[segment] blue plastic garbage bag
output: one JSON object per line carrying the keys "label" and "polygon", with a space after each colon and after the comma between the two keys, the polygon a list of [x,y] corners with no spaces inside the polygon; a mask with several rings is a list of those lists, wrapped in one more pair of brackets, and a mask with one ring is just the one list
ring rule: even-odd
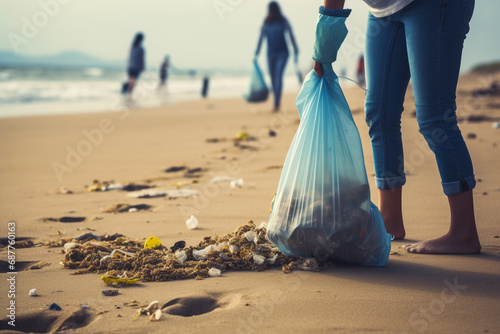
{"label": "blue plastic garbage bag", "polygon": [[262,73],[258,65],[257,61],[253,61],[253,67],[250,84],[249,91],[248,93],[243,95],[247,102],[262,102],[267,100],[269,92]]}
{"label": "blue plastic garbage bag", "polygon": [[[285,254],[303,257],[314,257],[320,260],[331,259],[369,266],[386,266],[390,250],[390,236],[386,231],[379,209],[370,201],[370,191],[367,179],[360,136],[351,114],[348,104],[339,85],[338,79],[331,66],[331,57],[322,63],[324,75],[320,79],[313,70],[307,75],[296,102],[301,121],[291,145],[284,164],[276,196],[273,203],[267,231],[269,239]],[[340,21],[344,27],[345,17],[331,17],[327,20]],[[344,38],[337,38],[338,49]],[[347,30],[335,29],[339,33],[347,34]],[[321,56],[316,50],[316,43],[314,56]],[[336,58],[336,53],[329,53]],[[321,22],[321,14],[318,26]]]}

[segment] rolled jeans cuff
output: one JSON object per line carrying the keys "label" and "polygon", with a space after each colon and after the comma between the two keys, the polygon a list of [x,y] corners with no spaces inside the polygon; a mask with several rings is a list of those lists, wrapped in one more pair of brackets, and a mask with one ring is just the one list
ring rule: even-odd
{"label": "rolled jeans cuff", "polygon": [[442,183],[444,193],[448,196],[459,194],[466,191],[471,190],[475,188],[476,184],[475,175],[470,175],[472,176],[467,177],[464,179],[458,181]]}
{"label": "rolled jeans cuff", "polygon": [[376,183],[376,187],[383,190],[392,189],[402,186],[406,183],[406,175],[401,176],[386,178],[375,178]]}

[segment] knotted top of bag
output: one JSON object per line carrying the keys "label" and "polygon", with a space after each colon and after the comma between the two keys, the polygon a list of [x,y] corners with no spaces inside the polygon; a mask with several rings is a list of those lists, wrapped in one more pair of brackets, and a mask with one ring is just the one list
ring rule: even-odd
{"label": "knotted top of bag", "polygon": [[316,61],[323,64],[331,64],[336,60],[338,51],[346,36],[348,31],[345,25],[346,18],[350,15],[351,11],[350,9],[331,9],[321,6],[319,10],[319,16],[316,31],[316,37],[314,45],[312,58]]}

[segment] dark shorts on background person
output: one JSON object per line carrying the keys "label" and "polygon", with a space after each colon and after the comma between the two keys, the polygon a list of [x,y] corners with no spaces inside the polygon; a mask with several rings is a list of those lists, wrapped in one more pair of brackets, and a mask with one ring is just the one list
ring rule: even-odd
{"label": "dark shorts on background person", "polygon": [[130,67],[127,71],[129,77],[133,78],[137,78],[136,79],[140,76],[141,71],[136,69],[131,69]]}

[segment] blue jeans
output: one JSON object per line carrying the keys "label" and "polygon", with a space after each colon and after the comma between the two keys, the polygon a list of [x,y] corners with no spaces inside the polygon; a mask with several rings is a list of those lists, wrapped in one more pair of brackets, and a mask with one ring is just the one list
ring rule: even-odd
{"label": "blue jeans", "polygon": [[416,0],[400,11],[384,18],[377,18],[370,14],[368,19],[366,47],[367,93],[365,103],[366,121],[369,127],[375,170],[376,184],[378,189],[391,189],[404,185],[406,180],[404,165],[403,147],[401,137],[401,117],[406,90],[411,76],[415,100],[416,114],[420,132],[435,155],[441,177],[444,193],[449,196],[473,189],[476,183],[473,172],[472,162],[467,148],[457,124],[456,111],[456,88],[459,74],[463,44],[467,33],[474,6],[474,0]]}
{"label": "blue jeans", "polygon": [[268,61],[268,66],[271,79],[272,86],[274,98],[274,107],[278,108],[280,105],[281,94],[283,86],[283,76],[289,54],[286,50],[285,52],[271,53],[267,55]]}

